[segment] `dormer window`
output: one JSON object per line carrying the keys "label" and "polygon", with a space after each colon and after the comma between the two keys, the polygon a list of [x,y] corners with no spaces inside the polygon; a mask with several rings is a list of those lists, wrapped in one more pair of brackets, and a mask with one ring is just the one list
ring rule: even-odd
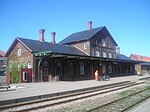
{"label": "dormer window", "polygon": [[84,45],[84,49],[87,49],[87,43],[85,41]]}
{"label": "dormer window", "polygon": [[105,47],[106,45],[104,38],[103,40],[102,38],[102,46]]}

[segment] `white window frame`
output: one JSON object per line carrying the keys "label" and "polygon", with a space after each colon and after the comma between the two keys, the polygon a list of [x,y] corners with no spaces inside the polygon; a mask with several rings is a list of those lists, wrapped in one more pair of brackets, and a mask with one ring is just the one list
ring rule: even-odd
{"label": "white window frame", "polygon": [[32,65],[30,61],[28,61],[27,66],[28,68],[32,68]]}
{"label": "white window frame", "polygon": [[21,49],[18,49],[17,54],[17,56],[21,56],[22,52]]}
{"label": "white window frame", "polygon": [[102,46],[105,47],[106,45],[106,43],[104,39],[102,39]]}
{"label": "white window frame", "polygon": [[106,52],[104,51],[102,51],[102,57],[107,57],[106,54]]}
{"label": "white window frame", "polygon": [[84,45],[84,49],[87,49],[87,43],[85,41]]}
{"label": "white window frame", "polygon": [[23,81],[27,81],[27,72],[23,72],[23,78],[22,76],[23,80]]}

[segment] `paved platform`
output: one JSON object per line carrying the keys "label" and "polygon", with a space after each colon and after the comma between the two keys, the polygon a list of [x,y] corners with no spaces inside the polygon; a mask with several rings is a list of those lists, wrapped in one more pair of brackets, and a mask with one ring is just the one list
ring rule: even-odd
{"label": "paved platform", "polygon": [[[10,85],[13,87],[11,89],[7,91],[5,90],[0,90],[0,102],[4,101],[13,100],[17,100],[21,98],[29,97],[33,98],[32,97],[51,94],[57,93],[57,94],[61,92],[76,90],[80,89],[93,87],[98,86],[107,85],[120,82],[127,81],[136,81],[143,78],[148,77],[150,77],[150,75],[144,75],[142,76],[134,75],[132,76],[127,76],[111,78],[109,81],[97,81],[93,80],[75,81],[66,81],[52,82],[48,82],[30,83],[26,83],[14,84]],[[1,106],[1,102],[0,104]]]}

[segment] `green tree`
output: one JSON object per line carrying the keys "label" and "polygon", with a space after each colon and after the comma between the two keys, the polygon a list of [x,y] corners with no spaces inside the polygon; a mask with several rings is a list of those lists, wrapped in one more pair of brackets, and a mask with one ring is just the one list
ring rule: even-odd
{"label": "green tree", "polygon": [[18,83],[20,78],[19,68],[20,69],[18,66],[18,63],[16,59],[14,59],[12,63],[8,65],[10,66],[7,67],[7,72],[9,72],[12,84],[13,83]]}

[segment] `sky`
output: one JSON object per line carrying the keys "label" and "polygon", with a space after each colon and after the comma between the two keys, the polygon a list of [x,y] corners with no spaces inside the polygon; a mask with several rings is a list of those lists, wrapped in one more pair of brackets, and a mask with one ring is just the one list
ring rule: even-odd
{"label": "sky", "polygon": [[150,56],[150,0],[0,0],[0,50],[6,52],[16,37],[20,37],[25,38],[37,40],[39,39],[39,34],[38,29],[45,29],[45,41],[52,42],[51,36],[51,32],[56,32],[56,42],[59,42],[71,34],[77,32],[83,31],[88,29],[88,21],[92,21],[92,27],[95,28],[103,26],[107,26],[106,27],[119,46],[122,54],[128,56],[131,54],[139,54],[145,56]]}

